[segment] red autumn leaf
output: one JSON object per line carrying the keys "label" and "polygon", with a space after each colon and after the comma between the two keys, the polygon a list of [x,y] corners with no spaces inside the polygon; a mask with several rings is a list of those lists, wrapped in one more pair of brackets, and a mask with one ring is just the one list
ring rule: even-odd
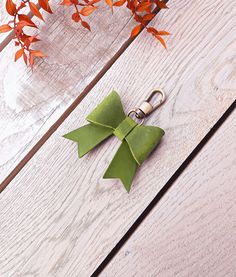
{"label": "red autumn leaf", "polygon": [[[25,41],[27,39],[31,42],[35,39],[33,38],[37,38],[35,36],[31,36],[24,34],[22,34],[21,37],[22,41]],[[38,38],[37,41],[39,40]]]}
{"label": "red autumn leaf", "polygon": [[21,9],[25,7],[27,5],[23,2],[22,1],[19,7],[19,9]]}
{"label": "red autumn leaf", "polygon": [[143,20],[148,21],[152,19],[154,19],[152,18],[156,15],[154,14],[147,14],[143,16]]}
{"label": "red autumn leaf", "polygon": [[[16,37],[20,38],[18,37],[22,36],[22,28],[27,25],[18,24],[15,28],[14,26],[14,30]],[[22,21],[21,23],[23,23]]]}
{"label": "red autumn leaf", "polygon": [[22,56],[24,52],[24,48],[22,48],[16,52],[15,55],[15,62]]}
{"label": "red autumn leaf", "polygon": [[134,14],[135,6],[133,1],[128,1],[127,4],[127,8],[130,9]]}
{"label": "red autumn leaf", "polygon": [[23,33],[22,29],[26,26],[29,26],[27,22],[25,21],[19,21],[14,28],[14,30],[16,34],[17,35],[21,35],[22,37],[22,31]]}
{"label": "red autumn leaf", "polygon": [[152,33],[154,35],[158,35],[158,33],[156,29],[152,27],[148,27],[147,30],[147,32]]}
{"label": "red autumn leaf", "polygon": [[167,49],[164,39],[160,36],[156,35],[158,36],[155,36],[164,47],[166,49]]}
{"label": "red autumn leaf", "polygon": [[97,9],[97,8],[92,6],[89,6],[87,7],[82,8],[81,12],[80,10],[80,14],[82,14],[84,16],[89,16],[93,11]]}
{"label": "red autumn leaf", "polygon": [[0,33],[5,33],[10,31],[11,29],[12,31],[12,27],[10,25],[6,24],[2,25],[0,27]]}
{"label": "red autumn leaf", "polygon": [[112,5],[115,6],[117,6],[118,7],[123,5],[126,1],[127,0],[121,0],[116,2]]}
{"label": "red autumn leaf", "polygon": [[44,21],[43,17],[37,6],[32,2],[29,2],[29,6],[31,11],[33,14],[34,15],[40,19]]}
{"label": "red autumn leaf", "polygon": [[75,12],[72,16],[72,18],[75,22],[79,22],[81,18],[80,17],[79,13],[77,12]]}
{"label": "red autumn leaf", "polygon": [[13,16],[15,15],[17,11],[15,3],[11,0],[7,0],[6,3],[6,9],[9,14]]}
{"label": "red autumn leaf", "polygon": [[166,35],[170,35],[170,33],[164,30],[161,30],[157,32],[159,36],[160,35],[165,36]]}
{"label": "red autumn leaf", "polygon": [[27,48],[28,47],[29,47],[31,43],[34,43],[40,41],[40,39],[39,39],[35,36],[30,36],[23,34],[21,40],[22,38],[22,40]]}
{"label": "red autumn leaf", "polygon": [[167,7],[166,3],[162,2],[164,1],[156,0],[156,2],[157,6],[161,9],[168,9],[168,5]]}
{"label": "red autumn leaf", "polygon": [[33,70],[34,58],[31,52],[29,55],[29,63],[31,67],[32,71]]}
{"label": "red autumn leaf", "polygon": [[35,56],[36,57],[44,57],[47,55],[43,54],[40,50],[30,50],[31,55]]}
{"label": "red autumn leaf", "polygon": [[90,25],[86,22],[85,21],[81,21],[81,24],[82,26],[90,31],[91,31]]}
{"label": "red autumn leaf", "polygon": [[32,43],[40,41],[40,39],[35,36],[28,36],[28,38],[30,41]]}
{"label": "red autumn leaf", "polygon": [[146,2],[139,4],[136,9],[137,12],[143,12],[147,10],[147,9],[151,7],[152,3]]}
{"label": "red autumn leaf", "polygon": [[78,5],[79,5],[79,1],[77,0],[69,0],[73,3],[71,4]]}
{"label": "red autumn leaf", "polygon": [[40,6],[46,11],[51,14],[53,13],[49,5],[49,0],[40,0],[38,1]]}
{"label": "red autumn leaf", "polygon": [[146,13],[149,14],[153,13],[152,12],[152,5],[150,6],[146,9]]}
{"label": "red autumn leaf", "polygon": [[27,38],[23,40],[24,42],[24,46],[28,49],[29,48],[31,43],[29,39]]}
{"label": "red autumn leaf", "polygon": [[28,65],[27,54],[26,56],[25,52],[23,52],[23,58],[26,65],[27,66]]}
{"label": "red autumn leaf", "polygon": [[135,37],[141,30],[141,26],[143,25],[140,24],[135,27],[133,29],[131,33],[131,37]]}
{"label": "red autumn leaf", "polygon": [[23,14],[18,14],[18,18],[20,22],[19,21],[18,25],[22,25],[20,24],[24,25],[23,27],[27,25],[27,26],[31,27],[38,28],[35,24],[27,15]]}
{"label": "red autumn leaf", "polygon": [[143,18],[142,20],[142,17],[137,14],[136,15],[135,13],[134,18],[137,22],[142,22]]}
{"label": "red autumn leaf", "polygon": [[60,5],[67,6],[71,6],[72,4],[73,3],[69,0],[63,0]]}
{"label": "red autumn leaf", "polygon": [[113,4],[112,0],[105,0],[106,4],[110,7],[114,6],[113,5]]}
{"label": "red autumn leaf", "polygon": [[99,0],[93,0],[91,1],[84,1],[89,5],[93,5],[101,1]]}

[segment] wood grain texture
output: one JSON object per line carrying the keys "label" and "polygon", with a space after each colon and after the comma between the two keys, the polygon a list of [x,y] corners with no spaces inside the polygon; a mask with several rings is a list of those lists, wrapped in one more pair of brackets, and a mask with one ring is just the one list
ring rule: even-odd
{"label": "wood grain texture", "polygon": [[[5,5],[4,7],[1,3],[0,12],[0,25],[7,23],[9,20],[9,18],[12,16],[8,15],[8,14],[5,9]],[[1,39],[1,35],[0,37]]]}
{"label": "wood grain texture", "polygon": [[93,79],[97,76],[98,72],[105,66],[127,40],[134,23],[130,18],[129,12],[124,9],[112,15],[110,9],[103,6],[87,20],[90,22],[93,32],[90,32],[71,20],[72,9],[60,6],[57,1],[54,5],[54,15],[45,15],[46,24],[41,23],[40,32],[40,36],[43,42],[38,43],[38,47],[50,57],[43,60],[39,60],[36,65],[33,73],[22,62],[14,63],[13,59],[15,50],[14,44],[10,43],[2,52],[0,58],[0,129],[5,131],[0,133],[0,181],[2,181],[29,151],[43,135]]}
{"label": "wood grain texture", "polygon": [[[168,52],[159,46],[148,34],[142,33],[123,54],[70,116],[43,146],[4,191],[1,195],[0,208],[0,276],[25,276],[29,275],[50,276],[89,276],[101,262],[185,159],[233,101],[236,95],[236,54],[234,50],[236,46],[236,7],[231,1],[182,1],[170,2],[170,9],[157,17],[157,23],[174,34],[168,41]],[[77,154],[77,145],[60,137],[65,133],[85,123],[85,116],[114,88],[120,92],[126,111],[134,107],[156,86],[160,86],[166,91],[168,98],[165,104],[149,118],[147,124],[160,126],[167,132],[157,151],[143,164],[136,177],[130,194],[127,194],[121,184],[114,180],[102,180],[102,176],[120,143],[114,137],[79,161]]]}
{"label": "wood grain texture", "polygon": [[236,126],[236,111],[234,111],[196,158],[172,186],[144,221],[103,272],[100,276],[158,276],[162,277],[177,276],[236,276],[235,258],[236,254],[236,190],[235,186],[236,174],[236,144],[235,140]]}

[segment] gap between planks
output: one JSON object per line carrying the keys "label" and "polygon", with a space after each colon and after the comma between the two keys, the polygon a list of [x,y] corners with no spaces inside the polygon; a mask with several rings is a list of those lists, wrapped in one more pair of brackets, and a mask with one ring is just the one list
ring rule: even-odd
{"label": "gap between planks", "polygon": [[134,233],[140,225],[150,213],[156,206],[161,199],[167,192],[188,166],[196,157],[201,150],[205,147],[208,142],[214,135],[217,131],[223,124],[234,110],[235,110],[236,106],[236,99],[216,123],[189,155],[167,182],[157,194],[151,202],[140,215],[137,219],[125,234],[116,245],[110,252],[97,268],[91,276],[94,277],[99,276],[106,267],[116,255],[124,245]]}
{"label": "gap between planks", "polygon": [[[73,111],[80,103],[104,75],[109,69],[124,52],[141,33],[144,29],[143,26],[139,34],[135,37],[131,38],[130,36],[127,40],[112,57],[94,78],[85,88],[80,94],[73,102],[58,119],[48,130],[38,141],[15,167],[10,173],[3,181],[0,185],[0,194],[20,171],[42,146],[50,137],[64,121]],[[13,30],[0,45],[0,52],[9,44],[14,37]],[[152,11],[155,15],[152,20],[147,22],[146,26],[153,20],[160,10],[159,8],[156,8]],[[33,17],[33,14],[30,12],[27,16]],[[169,0],[163,0],[166,4]]]}

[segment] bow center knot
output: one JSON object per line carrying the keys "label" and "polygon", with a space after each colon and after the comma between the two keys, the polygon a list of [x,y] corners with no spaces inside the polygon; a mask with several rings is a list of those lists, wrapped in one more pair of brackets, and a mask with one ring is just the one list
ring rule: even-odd
{"label": "bow center knot", "polygon": [[129,117],[126,117],[118,126],[114,131],[113,133],[118,139],[122,141],[137,125],[137,123]]}

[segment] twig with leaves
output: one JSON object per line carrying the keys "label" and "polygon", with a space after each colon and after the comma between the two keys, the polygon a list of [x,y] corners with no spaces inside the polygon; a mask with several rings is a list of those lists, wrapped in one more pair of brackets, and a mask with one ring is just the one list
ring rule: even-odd
{"label": "twig with leaves", "polygon": [[[21,0],[20,4],[16,5],[13,0],[6,0],[6,10],[12,18],[8,23],[0,26],[0,33],[6,33],[12,31],[14,32],[15,47],[20,47],[15,54],[15,62],[22,57],[26,65],[33,67],[35,57],[43,57],[46,55],[40,51],[31,48],[32,44],[40,40],[36,35],[27,35],[25,31],[24,27],[38,28],[36,24],[32,20],[25,12],[26,8],[31,11],[34,16],[44,21],[43,14],[39,11],[42,9],[51,14],[53,13],[48,0],[38,0],[37,5],[34,0]],[[135,21],[138,23],[131,32],[131,37],[134,37],[144,28],[150,33],[166,48],[166,45],[163,36],[169,35],[170,33],[164,30],[158,30],[152,27],[148,27],[147,24],[155,15],[153,12],[154,8],[164,9],[168,8],[164,1],[158,0],[119,0],[113,3],[113,0],[105,0],[106,4],[113,10],[114,7],[120,7],[126,4],[126,8],[130,10]],[[77,23],[79,23],[85,28],[91,31],[90,25],[83,18],[92,14],[99,7],[95,5],[102,0],[62,0],[61,5],[74,7],[74,11],[72,15],[72,20]]]}

